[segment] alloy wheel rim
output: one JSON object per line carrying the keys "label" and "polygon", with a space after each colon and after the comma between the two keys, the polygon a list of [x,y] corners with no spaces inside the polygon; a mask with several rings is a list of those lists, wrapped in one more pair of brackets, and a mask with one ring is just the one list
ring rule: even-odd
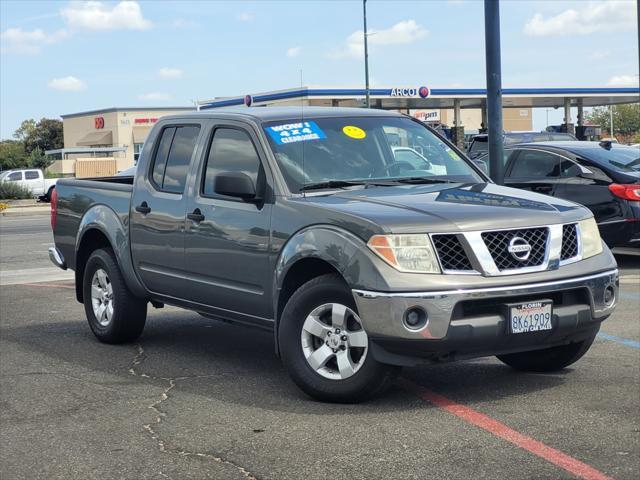
{"label": "alloy wheel rim", "polygon": [[114,302],[112,285],[108,276],[104,269],[99,268],[93,275],[91,285],[91,299],[93,312],[96,319],[99,324],[104,327],[108,326],[112,320],[114,312]]}
{"label": "alloy wheel rim", "polygon": [[368,337],[362,326],[361,320],[353,310],[339,303],[328,303],[315,308],[307,317],[302,325],[301,340],[303,353],[308,364],[314,371],[323,377],[333,380],[344,380],[354,375],[363,366],[368,350]]}

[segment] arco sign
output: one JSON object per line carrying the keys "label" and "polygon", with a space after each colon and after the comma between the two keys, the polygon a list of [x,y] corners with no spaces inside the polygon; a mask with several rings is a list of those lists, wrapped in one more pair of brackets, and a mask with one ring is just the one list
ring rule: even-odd
{"label": "arco sign", "polygon": [[393,97],[415,97],[426,98],[430,95],[430,91],[428,87],[423,86],[419,87],[395,87],[391,89],[390,96]]}

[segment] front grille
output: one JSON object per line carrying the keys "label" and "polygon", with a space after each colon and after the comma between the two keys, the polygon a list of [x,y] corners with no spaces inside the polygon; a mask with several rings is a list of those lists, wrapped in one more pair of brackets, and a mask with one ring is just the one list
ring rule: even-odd
{"label": "front grille", "polygon": [[[542,265],[544,261],[548,235],[548,228],[542,227],[540,228],[520,229],[514,230],[487,232],[482,233],[482,238],[490,253],[498,269],[501,271]],[[526,260],[521,260],[517,258],[508,251],[509,243],[515,237],[519,237],[529,244],[531,248],[529,256]]]}
{"label": "front grille", "polygon": [[578,255],[578,245],[577,224],[568,224],[563,226],[563,231],[561,253],[561,260],[565,260],[570,259]]}
{"label": "front grille", "polygon": [[473,268],[457,236],[452,234],[447,234],[445,235],[433,235],[432,239],[440,261],[441,265],[444,270],[453,270],[472,271]]}

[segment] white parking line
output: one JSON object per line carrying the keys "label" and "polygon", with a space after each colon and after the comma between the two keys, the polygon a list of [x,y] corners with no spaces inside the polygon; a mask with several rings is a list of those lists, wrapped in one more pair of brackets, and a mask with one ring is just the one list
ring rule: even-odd
{"label": "white parking line", "polygon": [[70,270],[65,271],[53,266],[51,267],[33,268],[29,269],[9,270],[0,271],[0,286],[16,285],[28,283],[47,282],[63,280],[74,280],[74,272]]}

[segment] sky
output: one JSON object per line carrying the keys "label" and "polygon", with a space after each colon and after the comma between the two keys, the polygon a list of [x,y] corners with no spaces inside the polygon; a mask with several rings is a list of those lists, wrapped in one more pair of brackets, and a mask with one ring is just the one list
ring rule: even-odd
{"label": "sky", "polygon": [[[0,138],[9,138],[22,120],[111,107],[182,106],[219,96],[234,96],[306,85],[330,87],[363,87],[364,79],[362,48],[362,1],[348,1],[120,1],[66,1],[0,0]],[[550,0],[545,1],[501,0],[502,87],[583,87],[638,86],[638,39],[635,0],[576,1]],[[367,1],[368,18],[371,86],[426,85],[432,88],[481,88],[485,86],[483,2],[479,0]],[[534,111],[534,129],[544,129],[547,115],[551,124],[562,122],[562,110]]]}

